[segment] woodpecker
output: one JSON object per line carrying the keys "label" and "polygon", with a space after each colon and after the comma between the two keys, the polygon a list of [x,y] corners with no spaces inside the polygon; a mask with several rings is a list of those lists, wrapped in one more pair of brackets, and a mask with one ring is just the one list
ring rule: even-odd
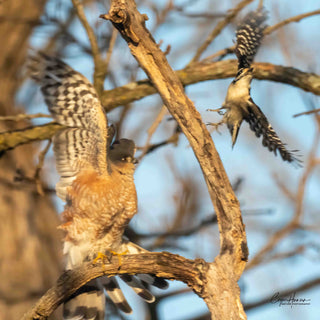
{"label": "woodpecker", "polygon": [[250,95],[251,83],[253,76],[253,69],[251,65],[261,43],[266,26],[265,22],[267,15],[265,10],[262,8],[255,11],[249,12],[241,22],[236,32],[236,44],[235,51],[238,61],[238,71],[236,77],[229,86],[225,100],[220,109],[209,109],[209,111],[217,111],[224,116],[219,123],[215,124],[209,123],[217,128],[220,124],[226,123],[232,138],[232,147],[235,145],[241,124],[245,120],[257,137],[262,136],[262,144],[276,155],[278,151],[283,160],[297,164],[301,162],[294,154],[297,150],[287,150],[284,143],[282,143],[280,139],[259,107],[255,104]]}

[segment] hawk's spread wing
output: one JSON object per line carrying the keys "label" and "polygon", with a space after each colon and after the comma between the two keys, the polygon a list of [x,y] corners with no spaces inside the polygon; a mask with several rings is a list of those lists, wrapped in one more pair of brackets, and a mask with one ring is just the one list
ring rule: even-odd
{"label": "hawk's spread wing", "polygon": [[107,166],[107,119],[98,98],[96,91],[90,82],[82,75],[74,70],[59,59],[41,53],[31,58],[32,62],[30,67],[33,79],[41,84],[41,89],[48,107],[54,118],[60,124],[67,127],[56,134],[54,138],[54,150],[56,157],[57,169],[61,178],[56,187],[57,194],[61,199],[66,200],[66,193],[67,189],[80,171],[86,169],[93,169],[101,174],[106,172]]}

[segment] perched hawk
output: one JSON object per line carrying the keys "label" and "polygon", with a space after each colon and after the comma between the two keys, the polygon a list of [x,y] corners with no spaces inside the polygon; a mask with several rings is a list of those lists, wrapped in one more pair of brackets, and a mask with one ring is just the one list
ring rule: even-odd
{"label": "perched hawk", "polygon": [[[67,258],[66,269],[71,269],[83,263],[96,257],[97,253],[106,253],[111,250],[119,253],[126,252],[130,254],[135,254],[147,251],[123,238],[124,230],[137,211],[137,198],[133,175],[135,170],[134,157],[135,145],[132,140],[122,139],[110,146],[111,137],[108,137],[107,119],[96,92],[91,83],[82,75],[63,62],[56,58],[40,53],[31,58],[30,68],[32,78],[40,84],[43,95],[52,115],[57,122],[65,127],[54,136],[53,141],[57,170],[60,176],[60,180],[56,186],[57,195],[66,202],[62,216],[63,224],[59,227],[67,233],[64,242],[64,252]],[[104,289],[118,308],[127,313],[132,311],[121,290],[115,277],[93,280],[77,291],[64,305],[64,319],[93,319],[100,320],[104,319],[105,300]],[[154,296],[143,286],[144,282],[163,288],[167,286],[166,280],[148,275],[139,275],[139,277],[125,275],[120,277],[140,296],[147,302],[154,302]]]}

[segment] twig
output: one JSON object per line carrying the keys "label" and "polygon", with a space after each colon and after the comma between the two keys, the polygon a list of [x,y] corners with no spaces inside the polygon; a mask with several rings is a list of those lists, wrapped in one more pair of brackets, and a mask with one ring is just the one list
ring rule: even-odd
{"label": "twig", "polygon": [[45,157],[51,145],[51,140],[49,140],[46,146],[40,153],[38,159],[38,164],[35,171],[34,178],[36,185],[37,190],[39,194],[39,195],[43,196],[44,195],[44,191],[42,185],[40,177],[40,174],[43,167]]}
{"label": "twig", "polygon": [[63,21],[59,21],[59,26],[54,35],[49,38],[47,43],[46,44],[43,49],[40,50],[43,52],[49,52],[53,50],[55,48],[58,41],[58,39],[62,38],[64,36],[62,35],[68,34],[68,31],[67,31],[74,19],[75,15],[75,11],[71,9],[73,8],[70,5],[69,9],[70,8],[68,12],[68,16],[66,20],[62,22]]}
{"label": "twig", "polygon": [[236,46],[234,44],[233,46],[223,49],[222,49],[207,57],[202,60],[202,62],[205,62],[210,61],[218,57],[219,57],[218,61],[222,60],[224,57],[230,54],[233,54]]}
{"label": "twig", "polygon": [[94,67],[94,85],[99,95],[101,95],[103,88],[104,80],[106,72],[105,64],[102,59],[97,40],[93,30],[87,20],[85,15],[83,6],[80,0],[72,0],[72,2],[76,11],[80,21],[85,29],[89,39],[92,51],[92,55],[94,60],[95,69]]}
{"label": "twig", "polygon": [[[272,26],[267,27],[264,32],[264,35],[268,35],[272,33],[278,29],[284,26],[293,22],[298,22],[305,18],[319,14],[320,14],[320,10],[315,10],[317,11],[314,11],[292,17],[282,21]],[[219,60],[226,56],[226,55],[231,54],[233,53],[235,49],[235,45],[234,45],[227,48],[220,50],[202,60],[205,61],[209,61],[217,57],[221,57],[220,58]]]}
{"label": "twig", "polygon": [[[295,197],[295,212],[293,217],[290,222],[281,229],[274,233],[269,240],[265,246],[249,261],[247,265],[246,270],[250,269],[261,263],[264,259],[267,253],[271,252],[275,247],[284,237],[292,232],[298,228],[300,223],[301,218],[303,211],[303,200],[305,195],[305,191],[306,183],[311,176],[311,174],[315,168],[316,164],[313,160],[316,154],[320,139],[320,132],[317,132],[313,144],[313,146],[309,154],[308,159],[305,170],[300,180],[297,191]],[[290,201],[291,199],[292,196],[290,194]]]}
{"label": "twig", "polygon": [[235,7],[229,11],[229,12],[223,20],[218,23],[211,33],[204,42],[198,49],[195,55],[190,62],[189,65],[199,60],[199,59],[201,55],[206,49],[210,44],[221,32],[235,17],[238,13],[240,11],[246,6],[252,2],[254,1],[252,0],[243,0]]}
{"label": "twig", "polygon": [[35,114],[20,114],[9,116],[0,116],[0,121],[14,121],[29,120],[31,119],[44,117],[45,118],[50,118],[53,116],[41,113],[37,113]]}
{"label": "twig", "polygon": [[166,3],[165,7],[161,10],[160,11],[156,5],[152,5],[152,1],[151,4],[151,6],[156,16],[156,22],[152,30],[151,29],[151,34],[154,34],[159,26],[161,26],[165,21],[169,13],[174,9],[174,5],[173,0],[168,0],[167,5]]}
{"label": "twig", "polygon": [[[198,224],[194,226],[187,229],[170,231],[168,232],[152,232],[146,233],[136,232],[131,229],[128,232],[128,238],[136,238],[147,239],[155,237],[187,237],[201,231],[202,229],[217,223],[217,217],[215,214],[211,214],[209,217],[203,220]],[[250,216],[254,215],[254,216],[266,214],[270,214],[273,212],[269,209],[243,209],[242,212],[244,216]]]}
{"label": "twig", "polygon": [[112,29],[112,33],[111,38],[109,43],[109,47],[106,55],[105,62],[105,68],[106,72],[107,72],[110,61],[116,40],[118,35],[118,31],[116,29]]}
{"label": "twig", "polygon": [[141,160],[143,158],[150,148],[150,142],[153,135],[160,124],[167,111],[166,107],[163,105],[160,110],[154,121],[152,123],[148,130],[148,136],[145,145],[142,150],[142,154],[139,156],[139,160]]}
{"label": "twig", "polygon": [[227,15],[224,13],[215,13],[199,12],[197,13],[185,12],[176,8],[173,8],[177,10],[176,11],[180,12],[181,15],[190,18],[195,18],[212,19],[223,18]]}
{"label": "twig", "polygon": [[303,19],[308,17],[320,14],[320,10],[316,10],[314,11],[298,15],[284,20],[272,26],[266,28],[264,32],[265,35],[267,35],[284,26],[290,23],[294,22],[298,22]]}
{"label": "twig", "polygon": [[176,131],[172,136],[165,140],[158,143],[152,144],[150,144],[144,154],[139,157],[138,160],[141,160],[145,155],[149,154],[159,148],[167,145],[172,144],[176,145],[177,144],[179,139],[179,134],[182,132],[180,131]]}
{"label": "twig", "polygon": [[72,0],[73,5],[82,24],[87,34],[91,45],[93,57],[96,64],[100,58],[100,53],[97,40],[95,36],[94,32],[87,20],[85,15],[84,10],[82,3],[78,0]]}
{"label": "twig", "polygon": [[306,246],[302,245],[301,245],[291,250],[286,252],[282,252],[272,255],[265,260],[264,263],[269,263],[273,262],[277,260],[281,260],[290,258],[302,253],[306,250]]}
{"label": "twig", "polygon": [[320,108],[318,109],[316,109],[303,112],[295,114],[295,115],[292,116],[294,117],[298,117],[303,115],[307,115],[320,112]]}

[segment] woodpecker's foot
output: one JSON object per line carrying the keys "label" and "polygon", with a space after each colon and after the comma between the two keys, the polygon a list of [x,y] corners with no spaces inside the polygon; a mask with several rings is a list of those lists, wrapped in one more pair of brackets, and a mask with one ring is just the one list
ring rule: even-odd
{"label": "woodpecker's foot", "polygon": [[223,123],[224,122],[214,123],[209,122],[209,123],[206,124],[212,126],[213,126],[215,131],[216,131],[220,134],[221,134],[219,130],[219,128]]}
{"label": "woodpecker's foot", "polygon": [[226,108],[223,107],[221,107],[217,109],[207,109],[206,111],[214,112],[218,112],[219,115],[223,115],[224,112],[222,111]]}

